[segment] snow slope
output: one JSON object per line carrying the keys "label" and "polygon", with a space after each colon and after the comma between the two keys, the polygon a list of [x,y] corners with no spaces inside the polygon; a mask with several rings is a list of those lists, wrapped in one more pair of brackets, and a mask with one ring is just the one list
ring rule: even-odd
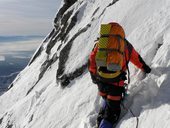
{"label": "snow slope", "polygon": [[[170,0],[112,0],[106,0],[102,1],[96,0],[65,0],[62,4],[61,8],[58,12],[54,21],[54,28],[51,33],[47,36],[39,47],[26,68],[21,72],[19,74],[8,91],[0,97],[0,128],[35,128],[39,127],[44,128],[94,128],[97,112],[102,101],[97,94],[97,87],[91,82],[89,74],[87,70],[87,60],[90,52],[93,47],[95,38],[97,38],[100,24],[115,21],[120,23],[125,29],[127,38],[134,46],[144,59],[152,68],[152,72],[145,77],[142,72],[130,64],[131,76],[131,82],[129,85],[129,95],[125,101],[126,106],[130,108],[137,117],[139,117],[139,124],[138,128],[169,128],[170,123],[170,103],[169,97],[170,89],[169,84],[170,72],[170,21]],[[136,128],[136,118],[129,112],[125,112],[116,128]]]}

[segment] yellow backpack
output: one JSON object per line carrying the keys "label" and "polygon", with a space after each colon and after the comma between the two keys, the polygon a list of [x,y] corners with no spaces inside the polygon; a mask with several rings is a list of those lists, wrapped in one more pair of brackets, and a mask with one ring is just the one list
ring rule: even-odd
{"label": "yellow backpack", "polygon": [[[100,37],[98,43],[97,41],[98,50],[96,56],[96,63],[98,70],[97,70],[99,76],[106,78],[114,78],[120,75],[122,70],[125,53],[124,54],[126,43],[124,39],[125,38],[125,34],[123,29],[119,24],[115,23],[110,23],[108,24],[101,24],[100,33]],[[98,69],[101,68],[102,67],[106,67],[108,71],[109,72],[104,72],[101,70]]]}

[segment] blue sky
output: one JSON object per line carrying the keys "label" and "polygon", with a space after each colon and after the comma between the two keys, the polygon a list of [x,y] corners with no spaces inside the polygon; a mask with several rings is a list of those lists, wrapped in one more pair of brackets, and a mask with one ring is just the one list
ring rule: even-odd
{"label": "blue sky", "polygon": [[53,20],[60,6],[61,0],[0,0],[0,36],[4,36],[25,35],[47,35],[51,30],[53,26]]}

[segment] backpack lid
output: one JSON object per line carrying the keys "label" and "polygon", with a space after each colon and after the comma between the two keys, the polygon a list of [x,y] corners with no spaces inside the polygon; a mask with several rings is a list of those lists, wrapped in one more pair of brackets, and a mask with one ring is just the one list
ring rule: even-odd
{"label": "backpack lid", "polygon": [[[119,24],[115,22],[111,22],[108,24],[103,24],[101,25],[105,27],[103,27],[105,29],[100,31],[100,36],[107,34],[114,35],[118,35],[122,37],[123,38],[125,38],[125,33],[123,27]],[[102,29],[102,27],[100,28]]]}

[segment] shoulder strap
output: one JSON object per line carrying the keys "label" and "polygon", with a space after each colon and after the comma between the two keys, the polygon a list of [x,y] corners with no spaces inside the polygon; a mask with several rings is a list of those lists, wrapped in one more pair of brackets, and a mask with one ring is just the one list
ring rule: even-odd
{"label": "shoulder strap", "polygon": [[94,50],[97,45],[98,41],[96,41],[93,47],[92,51],[94,51]]}

